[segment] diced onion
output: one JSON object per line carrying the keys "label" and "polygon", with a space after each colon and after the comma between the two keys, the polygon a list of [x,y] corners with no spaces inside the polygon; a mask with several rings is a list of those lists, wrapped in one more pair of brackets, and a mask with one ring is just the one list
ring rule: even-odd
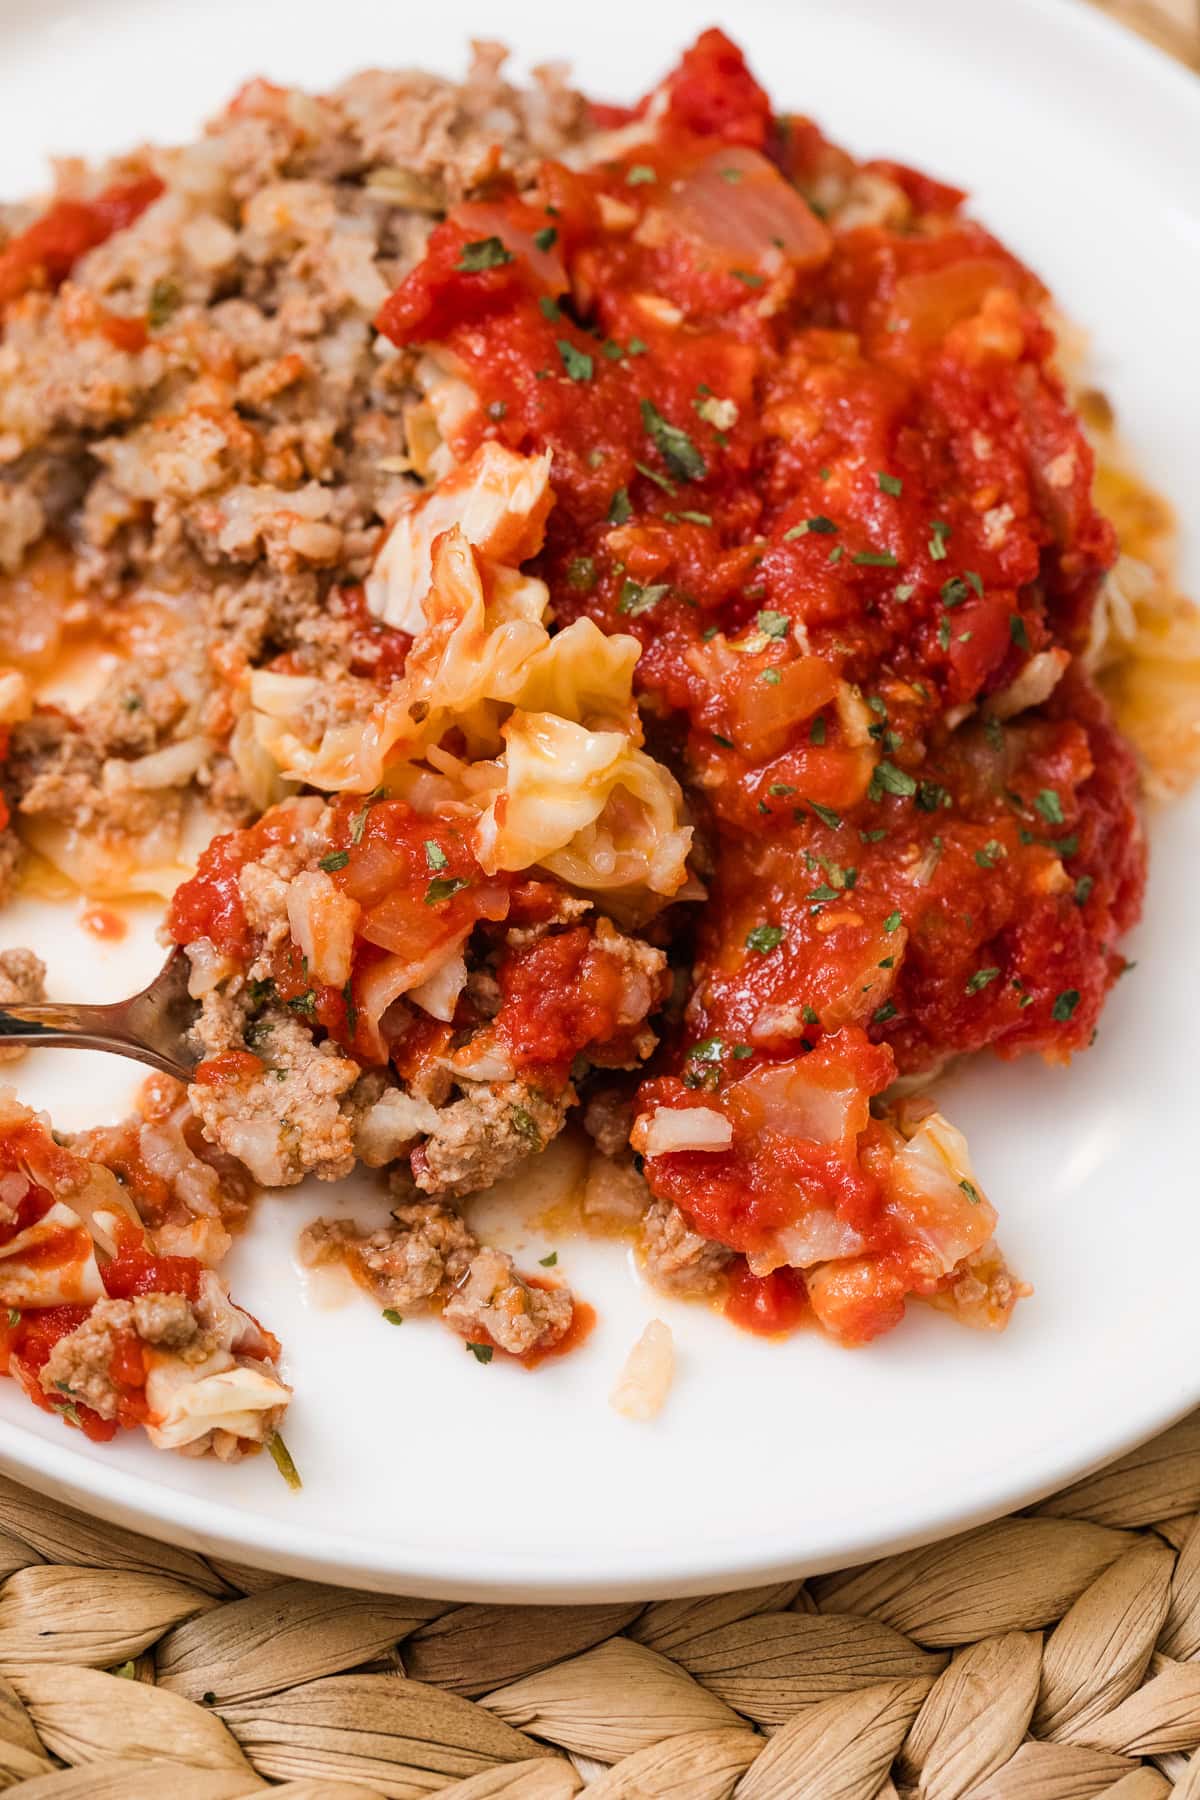
{"label": "diced onion", "polygon": [[366,1167],[382,1167],[394,1159],[402,1148],[416,1137],[433,1131],[437,1124],[437,1111],[429,1104],[394,1087],[385,1091],[360,1119],[355,1129],[355,1152]]}
{"label": "diced onion", "polygon": [[732,1144],[733,1130],[731,1123],[723,1114],[706,1107],[660,1108],[650,1115],[642,1115],[635,1123],[631,1141],[640,1154],[651,1157],[682,1151],[720,1152]]}
{"label": "diced onion", "polygon": [[849,1143],[867,1124],[869,1108],[866,1097],[849,1072],[829,1066],[810,1070],[804,1060],[762,1065],[729,1087],[727,1102],[749,1132],[764,1128],[821,1144]]}
{"label": "diced onion", "polygon": [[753,148],[732,145],[713,153],[670,192],[660,212],[669,224],[737,265],[771,256],[773,252],[801,270],[819,267],[830,255],[832,240],[829,230],[774,165]]}
{"label": "diced onion", "polygon": [[464,957],[461,953],[450,958],[427,979],[413,988],[409,995],[410,1000],[432,1017],[444,1022],[453,1021],[458,998],[466,984],[467,972]]}
{"label": "diced onion", "polygon": [[310,973],[319,982],[340,988],[350,979],[355,930],[361,909],[357,901],[339,890],[323,870],[312,870],[297,875],[288,885],[287,910],[291,933],[307,962]]}
{"label": "diced onion", "polygon": [[186,786],[207,759],[211,746],[204,736],[195,736],[175,743],[131,761],[111,758],[103,766],[103,780],[106,792],[131,787],[147,791],[165,788]]}
{"label": "diced onion", "polygon": [[674,1346],[671,1330],[661,1319],[650,1321],[631,1351],[610,1395],[610,1404],[616,1412],[632,1420],[647,1421],[655,1417],[662,1409],[674,1379]]}
{"label": "diced onion", "polygon": [[1065,650],[1056,648],[1039,652],[1030,658],[1013,682],[990,698],[987,704],[990,713],[1002,721],[1047,700],[1054,691],[1070,660],[1070,654]]}

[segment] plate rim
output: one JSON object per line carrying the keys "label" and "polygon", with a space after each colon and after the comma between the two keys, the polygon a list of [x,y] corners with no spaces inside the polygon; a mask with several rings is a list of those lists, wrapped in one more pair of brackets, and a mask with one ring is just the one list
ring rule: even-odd
{"label": "plate rim", "polygon": [[[665,1556],[661,1549],[606,1549],[603,1564],[582,1571],[582,1559],[573,1544],[540,1557],[533,1568],[530,1552],[420,1546],[413,1563],[391,1545],[385,1559],[378,1540],[331,1533],[321,1525],[286,1527],[276,1515],[249,1510],[130,1471],[116,1457],[109,1463],[78,1456],[69,1438],[54,1442],[7,1420],[0,1420],[0,1470],[16,1483],[148,1537],[272,1571],[340,1585],[440,1599],[570,1603],[683,1596],[763,1584],[861,1563],[955,1535],[1044,1498],[1112,1461],[1178,1421],[1200,1401],[1200,1366],[1191,1378],[1180,1377],[1139,1412],[1136,1422],[1093,1432],[1088,1454],[1043,1455],[1032,1473],[1015,1473],[1007,1484],[992,1483],[986,1502],[947,1501],[936,1511],[924,1505],[920,1521],[907,1517],[860,1529],[850,1545],[809,1555],[796,1548],[794,1530],[783,1529],[744,1545],[726,1537]],[[1042,31],[1054,32],[1063,44],[1088,42],[1107,64],[1119,56],[1126,85],[1156,90],[1200,148],[1200,78],[1087,0],[1008,0],[1009,27],[1033,43]],[[0,0],[0,33],[18,37],[38,24],[37,9],[19,0]]]}

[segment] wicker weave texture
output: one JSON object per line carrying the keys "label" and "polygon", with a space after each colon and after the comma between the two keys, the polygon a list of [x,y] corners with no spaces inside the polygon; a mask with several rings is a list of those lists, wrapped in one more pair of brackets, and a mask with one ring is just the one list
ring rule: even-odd
{"label": "wicker weave texture", "polygon": [[0,1482],[0,1784],[34,1800],[235,1800],[264,1791],[304,1800],[441,1795],[456,1800],[678,1800],[1095,1800],[1200,1799],[1200,1413],[1036,1509],[935,1545],[813,1580],[700,1599],[578,1607],[459,1605],[367,1594],[273,1577],[156,1544]]}
{"label": "wicker weave texture", "polygon": [[[405,1800],[434,1793],[453,1800],[777,1800],[1200,1800],[1200,1414],[1036,1509],[933,1546],[813,1580],[687,1601],[566,1607],[457,1606],[327,1588],[212,1561],[110,1527],[0,1480],[0,1787],[27,1800],[244,1800],[261,1792],[294,1800]],[[1200,0],[1098,0],[1103,8],[1200,70]]]}

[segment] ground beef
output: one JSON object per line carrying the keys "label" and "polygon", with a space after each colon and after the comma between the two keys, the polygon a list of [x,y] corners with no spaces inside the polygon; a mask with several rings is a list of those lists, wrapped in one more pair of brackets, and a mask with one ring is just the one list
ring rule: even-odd
{"label": "ground beef", "polygon": [[465,1276],[447,1298],[443,1313],[445,1322],[471,1342],[490,1344],[515,1355],[552,1347],[565,1335],[573,1319],[574,1303],[568,1290],[534,1288],[520,1277],[509,1254],[485,1247],[475,1256]]}
{"label": "ground beef", "polygon": [[[23,1003],[35,1003],[45,999],[45,965],[32,951],[20,948],[0,951],[0,1007]],[[24,1046],[0,1044],[0,1063],[11,1063],[24,1055]]]}
{"label": "ground beef", "polygon": [[208,1140],[243,1163],[257,1182],[265,1186],[292,1186],[310,1173],[329,1181],[347,1175],[354,1166],[353,1119],[343,1101],[359,1078],[360,1070],[329,1041],[316,1045],[306,1027],[284,1008],[272,1006],[250,1028],[247,1041],[265,1064],[263,1072],[239,1081],[213,1085],[197,1082],[189,1088],[190,1102]]}
{"label": "ground beef", "polygon": [[603,1086],[595,1089],[589,1094],[583,1116],[584,1127],[602,1153],[608,1157],[616,1157],[627,1148],[634,1117],[633,1095],[623,1087]]}
{"label": "ground beef", "polygon": [[301,1243],[301,1258],[310,1265],[344,1260],[383,1305],[403,1313],[418,1311],[465,1274],[478,1243],[457,1212],[432,1201],[398,1205],[393,1211],[393,1224],[364,1236],[350,1221],[319,1219],[304,1232]]}
{"label": "ground beef", "polygon": [[655,1285],[670,1293],[688,1297],[704,1297],[718,1291],[731,1254],[725,1246],[705,1239],[690,1228],[680,1210],[672,1203],[654,1198],[646,1211],[642,1226],[642,1242],[646,1274]]}
{"label": "ground beef", "polygon": [[[411,441],[429,433],[429,407],[412,381],[413,361],[374,334],[379,306],[421,254],[438,212],[510,171],[525,182],[543,157],[560,154],[588,131],[585,105],[554,70],[541,70],[526,91],[502,79],[503,51],[480,44],[464,84],[413,73],[366,72],[320,99],[252,81],[192,147],[143,151],[106,170],[64,165],[63,190],[84,198],[112,181],[155,174],[165,191],[137,220],[79,260],[58,292],[32,292],[8,308],[0,338],[0,618],[9,610],[6,583],[31,580],[51,637],[69,620],[121,638],[138,606],[138,691],[111,695],[75,718],[42,707],[18,746],[6,787],[15,811],[112,844],[146,842],[169,864],[185,826],[182,794],[201,788],[226,819],[245,816],[248,798],[222,748],[235,719],[219,706],[157,719],[144,685],[158,630],[171,641],[163,660],[177,670],[176,635],[190,623],[214,642],[223,673],[288,652],[294,668],[335,684],[351,663],[353,632],[337,601],[339,587],[367,573],[387,517],[422,466]],[[205,753],[181,791],[129,793],[114,765],[188,738],[206,732]],[[333,710],[352,708],[360,696],[340,687]],[[144,595],[164,595],[160,618],[148,617]],[[55,542],[64,546],[53,569],[43,553]]]}
{"label": "ground beef", "polygon": [[512,1080],[492,1083],[464,1083],[464,1096],[439,1110],[436,1127],[412,1155],[412,1172],[418,1188],[444,1198],[471,1193],[496,1181],[556,1136],[575,1097],[572,1087],[550,1100],[526,1083]]}
{"label": "ground beef", "polygon": [[189,1362],[203,1362],[217,1345],[215,1335],[203,1329],[190,1301],[182,1295],[153,1293],[129,1301],[105,1299],[95,1303],[85,1321],[55,1344],[39,1376],[45,1393],[87,1405],[105,1419],[116,1417],[120,1395],[109,1374],[116,1333],[132,1333],[149,1346],[168,1350]]}

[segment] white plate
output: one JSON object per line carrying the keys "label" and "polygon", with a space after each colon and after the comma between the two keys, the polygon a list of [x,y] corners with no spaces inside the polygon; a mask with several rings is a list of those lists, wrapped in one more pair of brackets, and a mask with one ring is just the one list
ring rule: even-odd
{"label": "white plate", "polygon": [[[601,1314],[585,1350],[537,1373],[478,1363],[433,1322],[390,1328],[365,1300],[331,1311],[310,1303],[293,1263],[294,1231],[330,1197],[302,1191],[266,1200],[229,1266],[235,1292],[283,1337],[296,1394],[287,1434],[306,1486],[291,1494],[264,1457],[233,1469],[156,1454],[136,1441],[91,1448],[0,1383],[0,1464],[22,1480],[181,1543],[328,1580],[457,1597],[560,1600],[693,1592],[846,1563],[1001,1513],[1101,1462],[1200,1401],[1200,1211],[1195,1197],[1194,1072],[1200,1047],[1200,945],[1191,877],[1200,863],[1200,795],[1158,822],[1146,921],[1132,950],[1140,965],[1112,997],[1096,1048],[1067,1072],[983,1060],[942,1087],[949,1114],[967,1129],[1012,1262],[1038,1289],[1003,1338],[975,1335],[921,1309],[871,1349],[850,1354],[807,1334],[781,1345],[752,1340],[708,1313],[648,1294],[616,1247],[560,1243],[562,1269]],[[1148,471],[1189,515],[1200,458],[1194,307],[1200,290],[1200,85],[1134,40],[1068,0],[1016,0],[986,9],[946,0],[840,0],[839,6],[741,0],[728,14],[778,103],[813,112],[837,138],[865,153],[890,154],[972,187],[977,211],[1044,274],[1067,310],[1093,330],[1094,362]],[[46,151],[115,149],[142,134],[178,140],[252,71],[320,87],[369,62],[460,68],[466,37],[503,31],[528,61],[569,55],[592,93],[631,97],[665,69],[713,10],[681,0],[551,10],[535,0],[452,0],[417,10],[340,0],[334,18],[318,0],[0,0],[0,113],[6,193],[38,185]],[[117,996],[154,957],[148,941],[98,953],[67,911],[54,917],[0,916],[3,943],[38,940],[48,951],[55,992]],[[117,1111],[131,1091],[127,1065],[45,1052],[20,1068],[20,1090],[70,1126]],[[605,1396],[630,1344],[653,1313],[671,1321],[680,1371],[665,1414],[650,1428],[616,1418]],[[1185,574],[1200,591],[1194,537]]]}

